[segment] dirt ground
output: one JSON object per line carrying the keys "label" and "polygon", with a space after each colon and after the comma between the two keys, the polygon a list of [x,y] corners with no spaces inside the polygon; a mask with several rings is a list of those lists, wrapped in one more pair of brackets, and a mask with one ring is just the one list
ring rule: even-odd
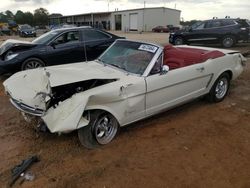
{"label": "dirt ground", "polygon": [[[13,187],[47,187],[52,188],[65,187],[78,187],[111,188],[135,187],[194,188],[206,187],[231,188],[250,188],[250,182],[250,60],[248,59],[247,65],[243,74],[236,80],[232,82],[228,97],[222,103],[211,104],[203,100],[197,100],[173,110],[165,112],[151,118],[141,121],[122,129],[114,141],[106,146],[95,150],[87,150],[79,144],[76,132],[59,136],[47,133],[36,133],[30,125],[24,121],[21,115],[10,103],[7,96],[5,96],[2,83],[6,77],[1,76],[0,91],[0,187],[5,187],[10,179],[10,169],[31,155],[39,155],[40,161],[28,169],[35,174],[35,181],[25,182],[20,185],[18,181]],[[166,43],[168,34],[138,34],[124,34],[129,38],[141,40],[145,39],[151,42]],[[234,48],[243,51],[250,50],[250,45],[243,45]]]}

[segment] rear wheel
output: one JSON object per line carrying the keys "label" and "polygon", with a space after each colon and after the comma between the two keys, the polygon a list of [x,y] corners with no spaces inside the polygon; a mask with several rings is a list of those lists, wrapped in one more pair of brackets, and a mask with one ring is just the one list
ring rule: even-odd
{"label": "rear wheel", "polygon": [[36,69],[34,68],[44,67],[45,65],[45,63],[41,60],[37,58],[30,58],[26,60],[25,60],[22,65],[21,70]]}
{"label": "rear wheel", "polygon": [[208,98],[210,102],[221,102],[226,96],[228,92],[230,85],[230,77],[228,73],[223,73],[215,82],[208,95]]}
{"label": "rear wheel", "polygon": [[78,132],[78,137],[82,145],[90,149],[92,149],[102,145],[105,145],[109,143],[113,140],[117,133],[119,126],[119,125],[116,119],[111,114],[104,111],[92,111],[94,112],[90,112],[90,121],[88,125],[79,129]]}
{"label": "rear wheel", "polygon": [[222,46],[226,48],[229,48],[235,45],[236,41],[234,36],[229,35],[224,37],[223,36],[222,42]]}
{"label": "rear wheel", "polygon": [[183,38],[181,37],[176,37],[174,41],[174,45],[182,45],[183,43]]}

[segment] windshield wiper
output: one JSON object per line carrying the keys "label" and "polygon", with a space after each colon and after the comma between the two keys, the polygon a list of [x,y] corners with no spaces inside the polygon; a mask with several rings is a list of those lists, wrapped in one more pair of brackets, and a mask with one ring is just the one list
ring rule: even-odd
{"label": "windshield wiper", "polygon": [[122,69],[124,69],[122,67],[116,64],[114,64],[110,63],[109,65]]}

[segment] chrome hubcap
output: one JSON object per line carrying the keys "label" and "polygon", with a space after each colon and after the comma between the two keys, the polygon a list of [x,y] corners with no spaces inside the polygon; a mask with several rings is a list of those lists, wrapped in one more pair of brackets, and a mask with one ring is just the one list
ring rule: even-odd
{"label": "chrome hubcap", "polygon": [[231,38],[225,38],[223,44],[224,42],[224,46],[227,47],[231,47],[233,43],[233,39]]}
{"label": "chrome hubcap", "polygon": [[220,79],[216,86],[215,92],[216,98],[220,99],[224,97],[228,89],[228,80],[226,78],[222,78],[221,81]]}
{"label": "chrome hubcap", "polygon": [[36,61],[30,61],[26,64],[25,69],[25,70],[29,69],[33,69],[37,68],[42,67],[41,63],[40,63]]}
{"label": "chrome hubcap", "polygon": [[97,140],[99,144],[106,144],[110,142],[114,137],[116,135],[117,129],[117,125],[108,115],[104,115],[106,116],[101,117],[98,121],[95,128],[95,134],[96,140]]}
{"label": "chrome hubcap", "polygon": [[175,45],[182,45],[183,43],[182,39],[178,38],[175,40]]}

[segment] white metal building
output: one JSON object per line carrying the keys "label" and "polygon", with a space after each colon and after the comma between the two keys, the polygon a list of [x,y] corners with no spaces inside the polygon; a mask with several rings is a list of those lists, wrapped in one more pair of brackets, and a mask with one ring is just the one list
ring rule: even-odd
{"label": "white metal building", "polygon": [[147,8],[128,10],[112,12],[111,17],[111,29],[113,30],[134,31],[151,31],[154,27],[158,26],[175,25],[179,25],[180,23],[180,15],[181,11],[179,10],[166,8],[162,7],[157,7],[159,8]]}
{"label": "white metal building", "polygon": [[160,26],[173,25],[175,26],[180,24],[180,17],[181,11],[179,10],[162,7],[157,7],[155,8],[147,8],[135,9],[125,10],[110,12],[104,12],[90,13],[74,15],[55,17],[56,16],[50,17],[50,24],[58,23],[58,19],[60,23],[75,24],[79,26],[85,25],[89,25],[93,27],[101,27],[108,30],[136,31],[151,31],[153,27]]}

